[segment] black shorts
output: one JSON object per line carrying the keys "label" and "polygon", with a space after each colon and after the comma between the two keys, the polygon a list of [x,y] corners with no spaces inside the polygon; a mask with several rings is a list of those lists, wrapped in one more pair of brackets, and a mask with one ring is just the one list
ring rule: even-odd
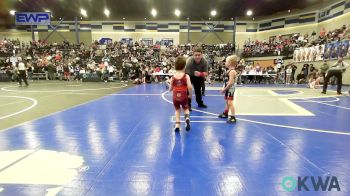
{"label": "black shorts", "polygon": [[225,100],[233,100],[234,99],[234,95],[235,91],[230,89],[231,90],[226,91],[225,94]]}

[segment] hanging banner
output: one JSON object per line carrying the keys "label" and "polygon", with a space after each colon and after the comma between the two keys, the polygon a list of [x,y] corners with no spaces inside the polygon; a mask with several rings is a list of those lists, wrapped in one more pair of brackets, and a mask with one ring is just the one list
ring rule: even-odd
{"label": "hanging banner", "polygon": [[49,12],[16,12],[15,15],[15,24],[18,25],[50,25],[51,23],[51,13]]}
{"label": "hanging banner", "polygon": [[349,57],[350,55],[349,44],[349,40],[345,40],[347,41],[334,42],[326,44],[325,51],[324,60],[334,60],[339,58],[340,57]]}
{"label": "hanging banner", "polygon": [[294,50],[293,58],[294,62],[309,62],[318,61],[322,61],[324,57],[325,45],[316,45],[318,46],[306,47],[302,47]]}

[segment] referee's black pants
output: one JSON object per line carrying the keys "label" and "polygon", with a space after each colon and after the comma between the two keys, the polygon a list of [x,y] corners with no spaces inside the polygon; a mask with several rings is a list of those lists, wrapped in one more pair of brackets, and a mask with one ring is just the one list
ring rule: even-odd
{"label": "referee's black pants", "polygon": [[205,80],[204,78],[202,82],[201,89],[202,95],[206,94],[205,93]]}
{"label": "referee's black pants", "polygon": [[26,72],[25,70],[19,70],[18,79],[19,84],[22,85],[22,79],[27,87],[28,85],[27,79]]}
{"label": "referee's black pants", "polygon": [[[202,95],[201,88],[202,90],[202,83],[204,83],[204,78],[195,76],[190,76],[191,82],[193,86],[195,91],[196,101],[198,105],[202,105],[203,104]],[[189,105],[191,108],[191,99],[189,99]]]}
{"label": "referee's black pants", "polygon": [[325,78],[323,86],[323,92],[325,93],[327,89],[328,85],[328,83],[331,77],[335,76],[337,79],[337,93],[341,93],[342,83],[342,71],[340,70],[329,70],[326,77]]}

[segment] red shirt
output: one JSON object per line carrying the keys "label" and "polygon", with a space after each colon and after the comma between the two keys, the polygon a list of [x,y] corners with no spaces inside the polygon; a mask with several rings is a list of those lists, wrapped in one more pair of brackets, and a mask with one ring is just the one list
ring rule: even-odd
{"label": "red shirt", "polygon": [[60,61],[61,59],[61,57],[58,53],[55,57],[55,60]]}
{"label": "red shirt", "polygon": [[180,101],[187,99],[187,83],[186,74],[184,74],[182,78],[178,79],[176,79],[173,75],[172,79],[173,95],[173,100]]}

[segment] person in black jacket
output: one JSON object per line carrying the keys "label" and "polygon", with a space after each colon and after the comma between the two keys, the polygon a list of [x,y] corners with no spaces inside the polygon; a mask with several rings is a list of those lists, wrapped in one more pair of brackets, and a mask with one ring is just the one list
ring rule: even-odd
{"label": "person in black jacket", "polygon": [[[187,61],[185,71],[186,69],[186,74],[190,75],[191,82],[194,87],[196,98],[196,102],[197,100],[198,107],[207,108],[207,107],[203,102],[201,88],[202,90],[202,85],[204,82],[205,78],[208,74],[208,62],[203,58],[202,49],[198,47],[195,47],[193,51],[193,57],[190,57]],[[189,105],[191,111],[191,99],[189,99]]]}

